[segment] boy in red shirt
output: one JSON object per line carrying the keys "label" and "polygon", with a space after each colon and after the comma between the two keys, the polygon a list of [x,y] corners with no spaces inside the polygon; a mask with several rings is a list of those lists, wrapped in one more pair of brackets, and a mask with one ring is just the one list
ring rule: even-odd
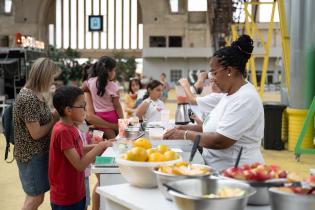
{"label": "boy in red shirt", "polygon": [[[64,209],[71,210],[85,210],[85,194],[84,171],[87,166],[94,161],[95,157],[103,152],[108,147],[112,145],[112,143],[108,141],[101,142],[92,148],[84,148],[77,128],[75,123],[84,121],[86,113],[85,108],[86,104],[82,90],[76,87],[62,87],[57,89],[53,98],[53,104],[61,118],[59,122],[55,124],[52,133],[50,145],[49,160],[49,171],[50,193],[51,206],[53,210],[60,210]],[[89,151],[85,154],[88,149]]]}

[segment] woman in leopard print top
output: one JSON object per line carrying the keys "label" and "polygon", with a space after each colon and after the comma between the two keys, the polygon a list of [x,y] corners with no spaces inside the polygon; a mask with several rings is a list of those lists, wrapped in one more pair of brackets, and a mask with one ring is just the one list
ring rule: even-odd
{"label": "woman in leopard print top", "polygon": [[49,108],[43,97],[43,93],[48,91],[54,79],[54,76],[60,71],[58,66],[48,58],[39,58],[34,63],[32,67],[27,81],[24,87],[20,92],[16,99],[13,109],[13,115],[15,142],[14,155],[17,162],[19,174],[23,189],[26,194],[24,205],[22,209],[37,209],[43,201],[45,192],[49,191],[48,172],[48,157],[50,133],[54,124],[58,120],[58,115],[50,112]]}

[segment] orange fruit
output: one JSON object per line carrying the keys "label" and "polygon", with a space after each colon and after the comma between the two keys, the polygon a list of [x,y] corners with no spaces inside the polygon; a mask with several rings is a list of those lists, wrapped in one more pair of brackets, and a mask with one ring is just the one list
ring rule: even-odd
{"label": "orange fruit", "polygon": [[136,147],[141,147],[145,149],[149,149],[152,148],[152,144],[151,143],[148,139],[144,138],[141,138],[137,139],[135,142],[134,140],[133,146]]}
{"label": "orange fruit", "polygon": [[178,159],[177,154],[177,153],[171,150],[167,151],[162,155],[164,155],[164,159],[165,161],[169,161]]}
{"label": "orange fruit", "polygon": [[141,147],[135,147],[133,148],[127,152],[127,160],[135,161],[139,161],[143,162],[147,160],[148,156],[145,149]]}
{"label": "orange fruit", "polygon": [[159,146],[158,144],[157,151],[160,152],[162,154],[163,154],[170,149],[165,145],[161,144]]}
{"label": "orange fruit", "polygon": [[164,161],[164,157],[161,153],[157,152],[153,152],[155,153],[150,154],[148,161],[151,162],[160,162]]}
{"label": "orange fruit", "polygon": [[153,153],[157,152],[158,151],[154,148],[151,148],[146,150],[148,156],[149,156]]}
{"label": "orange fruit", "polygon": [[121,158],[121,159],[126,160],[128,160],[127,154],[126,153],[122,155]]}

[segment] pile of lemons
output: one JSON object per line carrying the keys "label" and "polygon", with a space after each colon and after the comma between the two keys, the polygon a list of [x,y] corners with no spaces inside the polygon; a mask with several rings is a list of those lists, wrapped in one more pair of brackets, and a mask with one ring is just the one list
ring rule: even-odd
{"label": "pile of lemons", "polygon": [[179,158],[179,155],[175,152],[171,150],[165,145],[161,144],[156,147],[157,148],[152,148],[152,144],[151,143],[148,139],[144,138],[140,138],[133,142],[133,148],[128,151],[124,154],[122,155],[122,159],[127,160],[133,161],[148,162],[161,162],[175,160]]}

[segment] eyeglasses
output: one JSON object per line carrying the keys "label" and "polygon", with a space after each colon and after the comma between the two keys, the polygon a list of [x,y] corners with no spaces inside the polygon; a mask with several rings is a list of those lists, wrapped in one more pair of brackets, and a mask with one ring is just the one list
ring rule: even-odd
{"label": "eyeglasses", "polygon": [[86,110],[86,104],[82,106],[69,106],[72,108],[80,108],[84,110]]}
{"label": "eyeglasses", "polygon": [[210,69],[209,73],[208,74],[208,78],[211,78],[212,76],[216,76],[217,72],[222,71],[220,70],[225,70],[226,68],[227,67],[224,67],[220,68],[216,70]]}

